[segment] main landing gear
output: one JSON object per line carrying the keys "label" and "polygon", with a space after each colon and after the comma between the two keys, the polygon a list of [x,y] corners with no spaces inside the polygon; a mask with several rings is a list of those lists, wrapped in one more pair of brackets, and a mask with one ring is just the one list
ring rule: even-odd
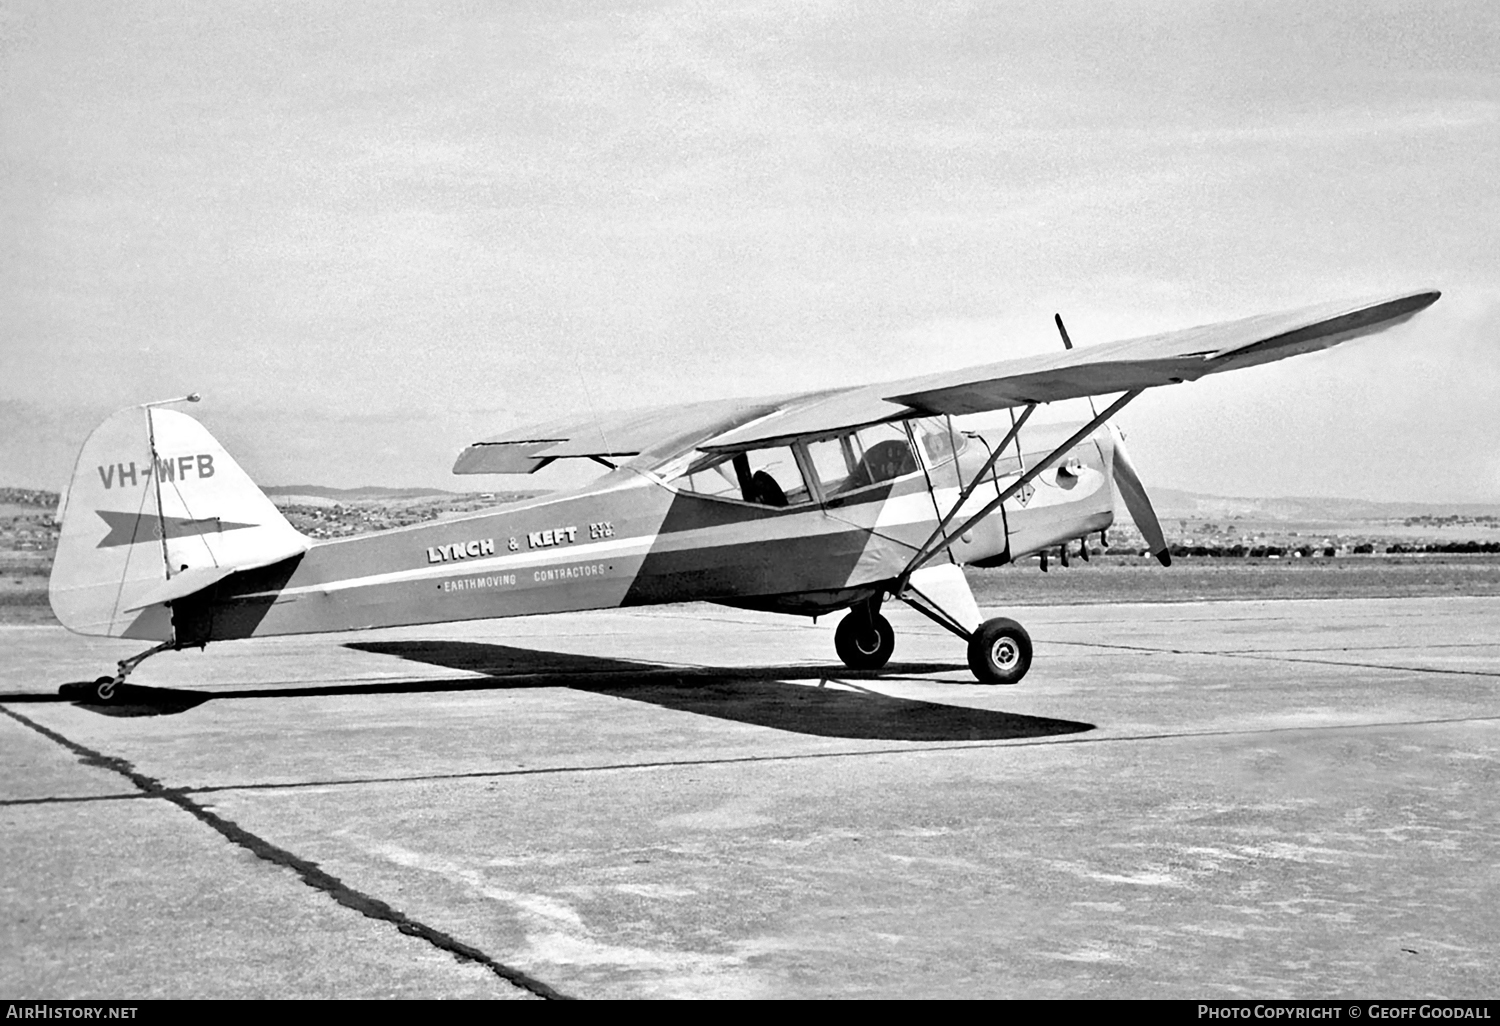
{"label": "main landing gear", "polygon": [[116,700],[119,687],[124,684],[126,678],[139,664],[152,655],[175,647],[174,642],[165,642],[128,659],[117,662],[118,672],[113,676],[101,676],[92,683],[72,683],[61,685],[58,692],[61,696],[95,704],[108,704]]}
{"label": "main landing gear", "polygon": [[[986,685],[1009,685],[1019,683],[1030,669],[1033,649],[1029,634],[1018,622],[1004,617],[980,621],[980,613],[959,567],[950,565],[926,568],[913,573],[896,597],[966,642],[968,664],[978,683]],[[878,611],[883,594],[878,594],[853,606],[835,629],[835,650],[846,666],[856,670],[879,670],[887,664],[895,647],[895,636],[889,621]]]}
{"label": "main landing gear", "polygon": [[888,620],[877,611],[875,601],[871,600],[855,606],[838,624],[834,638],[836,652],[845,665],[855,670],[877,670],[885,666],[894,650],[895,634]]}
{"label": "main landing gear", "polygon": [[968,664],[980,684],[1007,685],[1019,683],[1028,671],[1032,657],[1032,644],[1028,633],[1018,622],[1007,618],[996,618],[983,622],[970,637],[968,644]]}
{"label": "main landing gear", "polygon": [[[1037,401],[1027,402],[1006,433],[939,520],[930,535],[876,595],[865,602],[874,612],[864,612],[857,606],[847,619],[856,621],[846,629],[868,639],[882,592],[902,601],[964,640],[968,648],[968,663],[981,684],[1014,684],[1021,680],[1029,669],[1032,655],[1031,640],[1022,626],[1004,617],[983,621],[972,593],[951,551],[955,542],[969,538],[971,529],[1025,488],[1067,452],[1087,438],[1143,391],[1137,387],[1124,393],[1045,456],[1036,461],[1002,488],[993,469],[1037,408]],[[1113,469],[1116,485],[1139,524],[1156,519],[1115,435]],[[970,500],[985,481],[993,482],[997,494],[971,512]],[[1006,527],[1006,550],[993,558],[1004,562],[1014,559]],[[855,666],[841,643],[838,651],[848,665]],[[934,564],[934,560],[947,551],[949,562]],[[1072,348],[1059,319],[1066,346]],[[1061,551],[1066,565],[1066,545]]]}

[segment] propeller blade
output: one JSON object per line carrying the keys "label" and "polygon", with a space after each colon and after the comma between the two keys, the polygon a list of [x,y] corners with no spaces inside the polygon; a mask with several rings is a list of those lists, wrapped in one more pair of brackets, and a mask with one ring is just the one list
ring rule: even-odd
{"label": "propeller blade", "polygon": [[1131,517],[1153,554],[1163,566],[1170,566],[1171,562],[1169,547],[1151,502],[1129,457],[1118,429],[1111,424],[1110,429],[1114,442],[1113,462],[1113,476],[1116,487]]}
{"label": "propeller blade", "polygon": [[[1066,350],[1073,350],[1073,343],[1060,315],[1060,313],[1055,313],[1054,320]],[[1097,411],[1092,396],[1088,396],[1088,401],[1090,409],[1094,417],[1097,417]]]}
{"label": "propeller blade", "polygon": [[1055,313],[1054,318],[1056,326],[1061,336],[1065,349],[1070,350],[1074,347],[1069,335],[1063,323],[1060,313]]}

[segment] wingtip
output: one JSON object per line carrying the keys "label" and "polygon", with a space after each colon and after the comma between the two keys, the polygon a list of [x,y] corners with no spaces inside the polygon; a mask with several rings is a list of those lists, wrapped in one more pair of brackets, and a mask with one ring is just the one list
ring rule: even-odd
{"label": "wingtip", "polygon": [[1425,288],[1382,299],[1372,299],[1367,301],[1367,309],[1380,309],[1389,316],[1409,316],[1430,306],[1440,298],[1442,294],[1440,290],[1433,288]]}
{"label": "wingtip", "polygon": [[1438,289],[1427,289],[1414,292],[1384,304],[1387,315],[1391,320],[1404,320],[1413,316],[1433,305],[1442,296]]}

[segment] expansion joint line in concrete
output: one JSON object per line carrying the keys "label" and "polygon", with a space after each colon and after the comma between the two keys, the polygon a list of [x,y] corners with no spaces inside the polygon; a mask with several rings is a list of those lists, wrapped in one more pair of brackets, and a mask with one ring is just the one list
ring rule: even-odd
{"label": "expansion joint line in concrete", "polygon": [[788,763],[993,750],[997,749],[1078,745],[1088,745],[1305,734],[1320,732],[1442,726],[1458,724],[1500,722],[1500,716],[1466,716],[1417,720],[1260,727],[1256,728],[1157,732],[1095,736],[1039,737],[992,742],[952,742],[921,747],[879,748],[772,755],[649,761],[416,775],[213,785],[181,789],[181,793],[198,795],[223,792],[316,789],[391,784],[418,784],[442,781],[488,780],[520,777],[627,772]]}
{"label": "expansion joint line in concrete", "polygon": [[1161,655],[1192,655],[1271,662],[1282,662],[1382,670],[1397,672],[1424,673],[1465,676],[1492,677],[1500,676],[1496,671],[1450,668],[1395,665],[1344,660],[1323,659],[1268,652],[1251,652],[1227,650],[1195,650],[1100,642],[1074,641],[1058,641],[1050,643],[1075,647],[1098,648]]}
{"label": "expansion joint line in concrete", "polygon": [[569,997],[525,973],[498,962],[480,950],[409,916],[379,899],[353,889],[313,863],[279,847],[194,802],[183,791],[164,786],[161,782],[137,771],[129,761],[92,750],[0,704],[1,712],[80,757],[81,764],[106,769],[125,777],[147,797],[157,798],[179,807],[229,840],[260,858],[295,872],[306,885],[326,894],[336,902],[374,920],[388,922],[405,935],[418,938],[460,960],[478,963],[513,985],[541,997],[555,1000]]}
{"label": "expansion joint line in concrete", "polygon": [[32,805],[67,804],[153,799],[154,795],[138,792],[134,793],[73,796],[53,796],[34,798],[8,799],[0,800],[0,807]]}

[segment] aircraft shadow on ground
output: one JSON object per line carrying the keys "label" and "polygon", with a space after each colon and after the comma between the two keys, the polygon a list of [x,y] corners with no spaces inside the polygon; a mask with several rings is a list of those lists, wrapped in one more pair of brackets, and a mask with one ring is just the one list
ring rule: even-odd
{"label": "aircraft shadow on ground", "polygon": [[856,681],[949,672],[967,667],[950,663],[892,663],[878,673],[853,671],[841,666],[679,667],[602,657],[543,651],[472,642],[420,641],[353,643],[348,648],[483,674],[518,687],[565,687],[718,718],[818,736],[865,739],[942,741],[1015,739],[1070,734],[1094,729],[1093,724],[940,704],[885,695],[870,691],[787,684],[788,680]]}
{"label": "aircraft shadow on ground", "polygon": [[[180,714],[197,707],[214,698],[225,697],[225,693],[125,684],[117,687],[115,700],[105,705],[86,694],[93,686],[88,682],[72,682],[63,686],[58,694],[14,694],[0,695],[0,701],[7,704],[40,703],[70,703],[80,708],[105,716],[123,718]],[[72,689],[78,689],[78,694],[67,693]]]}
{"label": "aircraft shadow on ground", "polygon": [[891,663],[880,672],[854,671],[840,665],[789,665],[746,667],[677,667],[638,661],[458,641],[356,642],[344,647],[484,676],[418,678],[339,684],[208,691],[123,684],[111,704],[51,695],[9,695],[4,701],[73,701],[78,707],[109,717],[136,717],[180,714],[210,701],[250,698],[273,699],[562,687],[642,702],[665,708],[798,733],[837,738],[926,741],[1003,740],[1066,735],[1094,729],[1094,724],[935,703],[886,695],[872,691],[791,684],[786,681],[850,682],[924,676],[968,669],[957,663]]}

